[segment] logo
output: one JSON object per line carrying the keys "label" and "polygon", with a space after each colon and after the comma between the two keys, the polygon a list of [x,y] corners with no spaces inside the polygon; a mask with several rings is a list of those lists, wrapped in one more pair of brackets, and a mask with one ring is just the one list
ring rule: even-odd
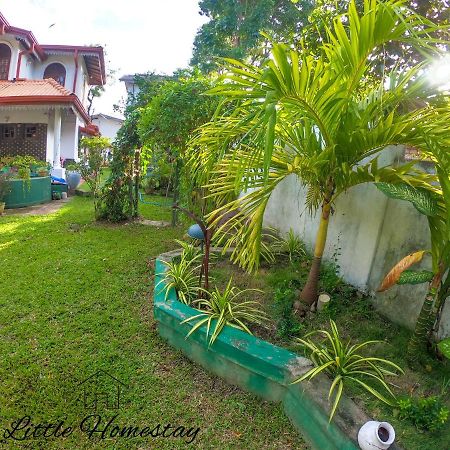
{"label": "logo", "polygon": [[124,383],[104,370],[100,369],[77,385],[81,391],[79,399],[81,398],[85,409],[93,410],[96,411],[100,409],[116,410],[120,408],[120,403],[123,391],[127,387]]}

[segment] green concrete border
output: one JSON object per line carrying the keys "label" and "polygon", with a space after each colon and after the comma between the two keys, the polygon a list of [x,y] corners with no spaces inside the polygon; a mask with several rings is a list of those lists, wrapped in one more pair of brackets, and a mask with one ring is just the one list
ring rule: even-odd
{"label": "green concrete border", "polygon": [[207,347],[205,326],[186,339],[185,337],[193,325],[192,323],[180,324],[180,322],[194,314],[196,310],[178,301],[174,289],[170,290],[165,301],[163,277],[166,267],[163,261],[167,261],[180,253],[176,251],[160,255],[155,263],[154,315],[157,322],[159,334],[174,347],[181,350],[192,360],[231,383],[271,401],[282,402],[284,410],[294,426],[314,449],[327,450],[355,450],[359,448],[356,442],[358,429],[369,419],[349,398],[343,398],[332,423],[328,423],[329,404],[327,398],[330,383],[326,377],[294,385],[289,384],[293,379],[306,371],[312,363],[307,359],[236,329],[226,326],[212,347]]}

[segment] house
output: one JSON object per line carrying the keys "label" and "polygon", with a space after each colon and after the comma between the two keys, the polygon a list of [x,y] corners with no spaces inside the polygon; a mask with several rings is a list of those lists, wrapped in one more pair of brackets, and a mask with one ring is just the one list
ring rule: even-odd
{"label": "house", "polygon": [[115,140],[117,132],[121,127],[124,121],[123,119],[115,117],[101,113],[92,116],[92,123],[97,126],[101,135],[108,138],[113,142]]}
{"label": "house", "polygon": [[78,160],[78,143],[81,135],[98,135],[98,129],[91,121],[86,109],[87,103],[87,96],[90,86],[105,85],[105,68],[103,48],[98,46],[54,45],[43,45],[38,42],[32,32],[10,25],[4,16],[0,12],[0,157],[8,156],[29,155],[41,160],[45,160],[52,165],[52,175],[64,178],[65,173],[61,163],[65,159]]}
{"label": "house", "polygon": [[124,75],[118,80],[125,83],[125,87],[127,92],[128,99],[130,99],[134,98],[138,95],[140,90],[138,84],[137,80],[141,77],[145,75],[142,74],[126,74],[128,75]]}
{"label": "house", "polygon": [[143,82],[147,80],[160,81],[171,80],[176,77],[168,75],[155,74],[151,72],[146,73],[140,73],[123,75],[119,80],[125,83],[125,87],[127,92],[127,103],[131,104],[138,100],[138,96]]}

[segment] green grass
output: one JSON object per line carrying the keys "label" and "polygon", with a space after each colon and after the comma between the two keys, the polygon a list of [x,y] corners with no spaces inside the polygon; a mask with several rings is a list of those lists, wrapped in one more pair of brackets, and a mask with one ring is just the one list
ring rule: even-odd
{"label": "green grass", "polygon": [[[320,329],[329,329],[329,320],[334,319],[343,338],[361,342],[369,340],[380,340],[386,342],[376,346],[375,355],[379,357],[389,359],[401,366],[405,371],[404,375],[390,379],[394,392],[399,396],[409,395],[420,396],[439,395],[444,385],[450,381],[450,363],[446,360],[441,362],[425,354],[416,355],[422,359],[422,365],[416,370],[410,370],[407,366],[405,351],[410,335],[410,331],[394,324],[377,313],[367,297],[359,293],[336,276],[335,269],[330,265],[325,265],[321,273],[320,291],[331,293],[332,300],[328,309],[319,313],[310,313],[300,324],[299,337],[313,330]],[[274,295],[276,287],[290,288],[295,291],[294,299],[299,294],[299,290],[306,280],[309,267],[308,261],[303,261],[291,266],[288,261],[278,262],[271,267],[264,265],[260,270],[258,276],[249,276],[235,266],[223,260],[219,260],[213,267],[211,272],[216,284],[223,287],[232,276],[235,285],[241,288],[255,288],[263,290],[264,294],[254,294],[253,298],[259,301],[265,311],[275,318]],[[442,430],[434,433],[418,431],[411,423],[397,419],[397,412],[361,390],[350,386],[346,393],[351,397],[376,420],[387,420],[396,428],[397,439],[404,448],[410,450],[446,450],[450,441],[450,420]],[[276,325],[272,324],[270,328],[265,330],[252,327],[255,334],[265,339],[288,348],[301,354],[302,349],[292,344],[292,340],[282,340],[277,334]],[[450,398],[447,387],[446,405],[450,409]]]}
{"label": "green grass", "polygon": [[[109,177],[111,173],[111,169],[107,168],[106,168],[102,170],[102,173],[100,179],[100,184],[102,187]],[[84,192],[90,192],[90,189],[87,183],[83,181],[77,189]]]}
{"label": "green grass", "polygon": [[[99,369],[106,370],[127,385],[118,411],[100,409],[103,428],[107,420],[118,414],[115,422],[121,426],[155,427],[158,423],[201,428],[192,447],[206,449],[303,449],[307,447],[284,415],[280,406],[261,401],[211,375],[174,350],[159,337],[152,314],[152,299],[154,258],[160,253],[174,248],[173,240],[184,233],[185,227],[158,229],[135,223],[116,225],[93,222],[92,200],[76,197],[56,213],[46,216],[12,216],[0,218],[0,269],[3,281],[0,296],[0,447],[8,449],[112,449],[185,448],[185,440],[178,438],[90,438],[77,429],[69,437],[29,439],[21,443],[3,440],[5,428],[10,428],[12,422],[26,415],[31,416],[34,424],[64,420],[64,425],[77,427],[84,416],[93,413],[80,402],[80,382]],[[165,218],[170,211],[147,205],[143,210],[145,217],[157,220]]]}

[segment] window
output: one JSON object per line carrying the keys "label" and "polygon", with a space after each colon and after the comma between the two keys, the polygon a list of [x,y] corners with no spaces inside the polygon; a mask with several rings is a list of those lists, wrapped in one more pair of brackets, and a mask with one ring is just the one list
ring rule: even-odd
{"label": "window", "polygon": [[0,44],[0,80],[8,80],[11,56],[11,51],[8,45],[4,44]]}
{"label": "window", "polygon": [[28,138],[32,138],[36,137],[37,131],[37,127],[32,125],[27,125],[25,128],[25,137]]}
{"label": "window", "polygon": [[3,132],[2,134],[4,139],[12,139],[14,138],[16,134],[15,131],[15,126],[11,126],[5,125],[3,128]]}
{"label": "window", "polygon": [[46,67],[44,74],[44,79],[52,78],[62,86],[66,85],[65,84],[66,71],[63,65],[59,63],[53,63]]}

